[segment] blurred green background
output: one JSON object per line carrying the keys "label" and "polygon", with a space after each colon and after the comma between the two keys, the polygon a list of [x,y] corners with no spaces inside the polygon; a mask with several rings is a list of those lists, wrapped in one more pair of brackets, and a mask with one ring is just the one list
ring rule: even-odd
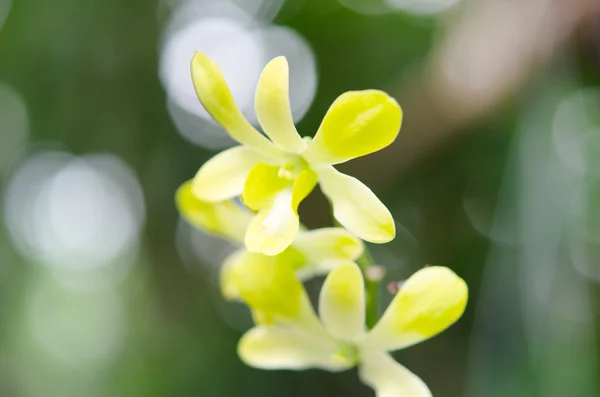
{"label": "blurred green background", "polygon": [[[261,371],[243,366],[235,352],[238,337],[252,324],[244,306],[222,301],[217,286],[218,265],[233,248],[182,223],[173,205],[174,192],[207,158],[233,142],[207,116],[194,96],[187,66],[195,49],[205,52],[220,64],[245,115],[253,122],[253,90],[262,67],[274,56],[285,55],[290,63],[292,107],[302,135],[313,135],[330,103],[345,90],[381,88],[397,98],[404,110],[404,123],[398,142],[381,152],[341,166],[370,186],[394,212],[399,236],[390,244],[372,247],[376,260],[388,268],[386,282],[403,279],[426,264],[448,265],[469,283],[472,296],[465,316],[448,331],[427,342],[396,354],[399,361],[425,380],[435,396],[497,396],[592,397],[599,396],[600,160],[600,2],[593,0],[557,1],[541,0],[0,0],[0,397],[139,396],[372,396],[372,392],[358,381],[354,370],[345,373]],[[332,224],[325,200],[316,191],[300,209],[307,224],[314,227]],[[317,293],[321,279],[309,282],[308,289]]]}

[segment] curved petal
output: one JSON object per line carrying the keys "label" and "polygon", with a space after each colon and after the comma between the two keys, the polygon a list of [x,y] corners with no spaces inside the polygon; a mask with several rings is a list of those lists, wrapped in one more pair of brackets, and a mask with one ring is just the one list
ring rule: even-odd
{"label": "curved petal", "polygon": [[271,207],[261,210],[252,220],[246,232],[245,239],[245,245],[250,252],[261,253],[268,255],[276,255],[282,252],[290,246],[298,232],[299,228],[299,218],[292,206],[292,192],[289,190],[285,190],[276,196]]}
{"label": "curved petal", "polygon": [[246,179],[252,168],[259,163],[267,163],[274,160],[248,147],[242,146],[238,146],[226,150],[218,154],[206,162],[199,170],[193,180],[193,192],[200,199],[213,202],[226,200],[238,196],[242,193]]}
{"label": "curved petal", "polygon": [[299,154],[306,149],[306,144],[299,135],[294,125],[289,98],[289,71],[288,64],[284,56],[280,56],[269,62],[263,71],[258,83],[255,99],[255,106],[258,119],[264,131],[271,140],[288,152]]}
{"label": "curved petal", "polygon": [[236,273],[240,267],[247,259],[248,252],[245,250],[238,250],[227,257],[223,263],[220,273],[220,287],[223,297],[228,300],[240,299],[240,293],[236,281]]}
{"label": "curved petal", "polygon": [[281,173],[282,168],[277,166],[264,163],[257,163],[250,171],[247,177],[243,188],[242,197],[245,204],[250,208],[256,211],[272,206],[277,195],[282,191],[293,186],[294,180]]}
{"label": "curved petal", "polygon": [[364,280],[360,270],[356,264],[350,262],[332,270],[326,279],[321,290],[319,302],[319,311],[322,323],[325,327],[333,336],[348,342],[353,342],[356,337],[363,334],[365,330],[365,301]]}
{"label": "curved petal", "polygon": [[343,228],[333,227],[300,232],[292,244],[292,247],[298,251],[304,258],[304,263],[296,271],[296,275],[303,280],[316,275],[326,274],[331,270],[346,262],[356,260],[362,253],[364,248],[361,241]]}
{"label": "curved petal", "polygon": [[193,184],[191,180],[181,185],[176,193],[176,205],[182,217],[193,226],[197,228],[219,236],[239,242],[243,242],[246,230],[252,218],[252,214],[248,211],[243,209],[231,201],[226,201],[214,203],[205,202],[197,198],[193,192]]}
{"label": "curved petal", "polygon": [[297,213],[298,208],[302,200],[304,200],[312,191],[315,187],[318,181],[318,177],[316,173],[311,170],[302,170],[295,178],[292,190],[292,206],[293,210]]}
{"label": "curved petal", "polygon": [[283,154],[282,150],[276,146],[248,123],[238,108],[224,78],[223,74],[215,63],[203,53],[196,52],[191,63],[191,71],[194,87],[200,101],[209,114],[229,133],[231,137],[242,144],[252,147],[263,153],[274,156],[279,156]]}
{"label": "curved petal", "polygon": [[422,380],[407,369],[395,361],[389,354],[379,351],[367,351],[361,353],[361,363],[359,367],[359,378],[366,384],[375,390],[377,397],[432,397],[431,392]]}
{"label": "curved petal", "polygon": [[242,196],[245,204],[254,210],[259,211],[258,215],[252,220],[246,233],[245,244],[249,251],[271,255],[277,255],[290,246],[299,230],[299,220],[297,212],[297,208],[301,200],[305,198],[316,185],[317,177],[313,171],[302,170],[294,180],[288,177],[284,168],[259,163],[251,171],[247,179]]}
{"label": "curved petal", "polygon": [[289,319],[296,319],[302,317],[303,311],[307,309],[308,298],[303,286],[295,277],[290,263],[283,261],[279,257],[250,253],[244,257],[244,261],[238,265],[233,275],[239,292],[244,301],[252,308],[268,315]]}
{"label": "curved petal", "polygon": [[361,346],[387,350],[396,350],[412,345],[427,339],[439,333],[451,325],[460,318],[465,309],[468,297],[468,288],[465,282],[448,268],[436,266],[425,268],[417,272],[404,283],[390,304],[380,320],[361,342]]}
{"label": "curved petal", "polygon": [[321,187],[324,194],[329,197],[332,203],[334,217],[339,223],[361,239],[374,243],[385,243],[391,241],[395,236],[395,226],[393,218],[389,211],[370,189],[357,179],[339,172],[330,166],[321,166],[316,169]]}
{"label": "curved petal", "polygon": [[333,339],[314,335],[299,328],[295,327],[257,326],[246,333],[241,339],[238,345],[238,353],[241,359],[248,365],[256,368],[267,369],[282,369],[301,370],[309,368],[318,368],[333,371],[338,371],[346,369],[350,366],[342,360],[337,360],[336,355],[338,347]]}
{"label": "curved petal", "polygon": [[377,151],[391,144],[397,136],[402,122],[402,110],[396,101],[384,92],[375,90],[368,90],[364,91],[352,91],[344,93],[336,99],[329,109],[313,140],[302,156],[312,164],[336,164]]}
{"label": "curved petal", "polygon": [[273,325],[277,323],[277,318],[269,314],[264,313],[256,309],[251,309],[252,319],[256,325]]}
{"label": "curved petal", "polygon": [[230,300],[237,299],[241,299],[241,295],[236,280],[237,274],[242,266],[251,261],[269,261],[275,263],[282,263],[282,266],[290,266],[294,269],[301,267],[305,262],[305,256],[291,246],[277,256],[266,256],[259,254],[251,253],[243,249],[233,253],[226,258],[221,268],[220,279],[221,292],[225,298]]}

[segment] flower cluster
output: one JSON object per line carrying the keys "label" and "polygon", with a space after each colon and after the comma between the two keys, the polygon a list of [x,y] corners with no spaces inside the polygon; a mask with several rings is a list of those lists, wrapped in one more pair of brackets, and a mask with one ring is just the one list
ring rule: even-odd
{"label": "flower cluster", "polygon": [[[255,100],[256,114],[267,138],[249,124],[237,107],[221,72],[215,63],[202,53],[196,53],[191,64],[194,87],[202,104],[211,115],[240,145],[224,151],[205,163],[194,178],[181,186],[175,197],[180,214],[194,226],[238,244],[240,248],[226,259],[221,272],[221,287],[224,298],[242,300],[251,309],[256,326],[246,333],[239,342],[238,351],[242,360],[250,366],[267,369],[293,369],[318,368],[338,372],[358,365],[360,378],[375,390],[379,397],[423,397],[432,395],[426,385],[416,376],[392,359],[388,352],[418,343],[444,330],[461,316],[466,305],[468,292],[465,282],[446,267],[427,267],[417,272],[405,282],[377,323],[369,330],[365,324],[367,301],[364,275],[356,263],[365,248],[362,242],[385,243],[395,238],[395,226],[391,214],[369,188],[356,179],[338,171],[332,166],[380,150],[394,141],[400,129],[403,114],[396,101],[382,91],[373,90],[346,92],[334,101],[314,137],[300,137],[293,123],[288,94],[288,65],[284,57],[274,58],[265,68],[258,83]],[[298,206],[318,184],[332,204],[333,216],[341,226],[307,231],[299,222]],[[319,299],[319,317],[315,313],[301,281],[318,275],[326,275]],[[234,200],[240,196],[243,206]]]}

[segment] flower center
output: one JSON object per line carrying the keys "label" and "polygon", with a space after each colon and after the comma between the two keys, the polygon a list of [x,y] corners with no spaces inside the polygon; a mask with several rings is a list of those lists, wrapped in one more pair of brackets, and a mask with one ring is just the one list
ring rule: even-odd
{"label": "flower center", "polygon": [[356,346],[352,344],[346,343],[342,343],[333,358],[335,361],[343,365],[350,366],[355,365],[358,361],[358,350]]}
{"label": "flower center", "polygon": [[282,165],[278,172],[278,176],[280,179],[284,179],[292,181],[294,178],[294,165],[290,163],[287,163]]}
{"label": "flower center", "polygon": [[310,168],[308,163],[299,155],[287,155],[280,168],[278,173],[278,177],[282,179],[290,180],[294,180],[297,175],[302,171]]}

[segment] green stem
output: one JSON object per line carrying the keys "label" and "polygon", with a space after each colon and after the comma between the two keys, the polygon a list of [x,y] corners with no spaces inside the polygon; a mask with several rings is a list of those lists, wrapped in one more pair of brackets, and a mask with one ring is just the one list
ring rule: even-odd
{"label": "green stem", "polygon": [[371,254],[367,247],[365,246],[363,253],[357,260],[356,262],[360,268],[363,274],[365,282],[366,302],[366,323],[369,330],[377,323],[379,316],[380,282],[380,279],[374,279],[370,273],[369,275],[369,270],[374,264]]}

